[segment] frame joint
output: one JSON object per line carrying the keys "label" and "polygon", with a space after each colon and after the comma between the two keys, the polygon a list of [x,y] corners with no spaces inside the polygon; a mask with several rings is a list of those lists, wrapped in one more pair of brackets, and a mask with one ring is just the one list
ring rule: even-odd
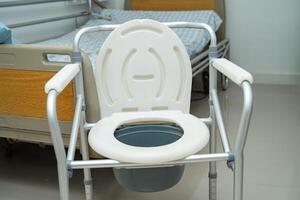
{"label": "frame joint", "polygon": [[73,174],[73,170],[71,164],[72,161],[68,160],[67,161],[67,167],[68,177],[71,178],[72,178]]}
{"label": "frame joint", "polygon": [[227,164],[228,168],[231,168],[229,169],[234,170],[234,166],[235,156],[233,152],[228,152],[229,158],[228,156]]}
{"label": "frame joint", "polygon": [[209,57],[210,58],[217,58],[218,56],[218,50],[217,46],[210,46],[208,51]]}
{"label": "frame joint", "polygon": [[209,173],[208,175],[209,179],[217,179],[217,173]]}
{"label": "frame joint", "polygon": [[81,52],[72,52],[72,56],[71,57],[72,63],[81,63]]}
{"label": "frame joint", "polygon": [[93,180],[91,179],[87,180],[84,180],[84,185],[88,186],[86,185],[92,185],[93,184]]}

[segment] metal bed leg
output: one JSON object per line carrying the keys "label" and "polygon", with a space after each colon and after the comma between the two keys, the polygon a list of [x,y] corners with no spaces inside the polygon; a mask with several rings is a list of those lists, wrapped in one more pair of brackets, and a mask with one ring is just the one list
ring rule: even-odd
{"label": "metal bed leg", "polygon": [[[84,182],[85,190],[86,200],[92,200],[93,198],[93,184],[91,174],[91,169],[89,168],[85,168],[84,171]],[[87,132],[83,127],[83,122],[80,128],[80,139],[82,158],[84,160],[89,160],[89,152],[87,138]]]}
{"label": "metal bed leg", "polygon": [[[217,176],[216,161],[210,161],[209,164],[209,200],[217,200]],[[210,135],[209,152],[210,154],[215,153],[216,153],[216,135],[215,120],[214,113],[212,113],[212,123],[210,129]]]}

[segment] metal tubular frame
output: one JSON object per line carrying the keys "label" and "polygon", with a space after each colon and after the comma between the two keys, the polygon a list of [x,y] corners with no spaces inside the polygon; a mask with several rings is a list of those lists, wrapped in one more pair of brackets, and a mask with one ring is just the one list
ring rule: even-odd
{"label": "metal tubular frame", "polygon": [[[191,59],[193,77],[197,76],[197,75],[205,70],[209,67],[209,50],[207,51],[205,51]],[[219,57],[223,58],[227,55],[229,48],[229,41],[228,39],[224,39],[224,40],[218,43],[217,46],[217,53],[219,59]]]}
{"label": "metal tubular frame", "polygon": [[211,91],[211,95],[215,110],[215,114],[216,122],[217,122],[220,134],[223,146],[225,152],[230,152],[230,147],[227,134],[224,123],[223,119],[219,102],[217,94],[217,92],[215,89]]}
{"label": "metal tubular frame", "polygon": [[69,198],[69,182],[68,178],[67,165],[66,154],[60,128],[57,117],[56,108],[56,100],[59,93],[54,90],[52,90],[48,93],[47,102],[47,111],[49,127],[50,130],[56,157],[57,161],[58,175],[59,179],[60,199],[63,200],[68,200]]}
{"label": "metal tubular frame", "polygon": [[62,2],[67,0],[29,0],[25,1],[21,0],[16,0],[14,1],[4,1],[0,2],[0,7],[7,7],[16,6],[29,5],[36,4],[45,3]]}
{"label": "metal tubular frame", "polygon": [[[234,150],[230,150],[227,133],[225,129],[217,94],[217,71],[211,64],[212,60],[217,57],[218,52],[216,36],[213,30],[207,24],[184,22],[163,23],[172,28],[192,28],[205,29],[209,32],[211,39],[209,50],[209,56],[210,90],[209,97],[210,117],[201,119],[210,129],[210,133],[209,154],[192,155],[184,159],[166,163],[147,164],[121,163],[115,160],[107,159],[93,160],[89,160],[87,136],[87,131],[92,128],[95,124],[87,123],[85,117],[85,109],[83,83],[82,70],[75,76],[75,84],[77,100],[69,148],[67,156],[64,147],[61,132],[56,113],[56,97],[60,94],[53,89],[49,91],[47,102],[48,121],[55,151],[57,162],[59,179],[60,193],[61,200],[69,200],[69,184],[68,179],[73,169],[84,169],[84,180],[86,195],[86,199],[92,200],[92,182],[90,168],[144,168],[168,166],[208,161],[209,163],[209,200],[216,200],[216,180],[217,176],[216,165],[216,161],[225,160],[232,164],[228,166],[234,170],[234,200],[242,200],[243,195],[243,153],[252,111],[253,98],[250,83],[244,81],[242,85],[244,96],[244,104]],[[80,39],[82,35],[88,32],[103,31],[108,31],[116,28],[120,25],[100,25],[102,26],[89,27],[81,29],[75,36],[73,49],[74,49],[72,61],[81,64],[81,55],[79,45]],[[74,156],[78,134],[78,130],[80,132],[81,148],[82,156],[83,160],[75,161]],[[216,153],[216,134],[217,124],[220,131],[221,140],[224,148],[224,153]]]}
{"label": "metal tubular frame", "polygon": [[89,16],[89,12],[85,11],[79,13],[66,15],[64,16],[54,17],[42,19],[35,20],[28,22],[22,22],[8,25],[9,28],[16,28],[26,26],[35,25],[45,23],[57,21],[62,20],[74,18],[80,17],[84,17]]}
{"label": "metal tubular frame", "polygon": [[82,95],[78,95],[76,104],[74,116],[72,129],[71,131],[71,135],[70,139],[68,152],[67,155],[67,160],[70,161],[74,160],[75,153],[76,149],[76,145],[78,136],[79,129],[81,118],[81,112],[83,103],[83,99]]}
{"label": "metal tubular frame", "polygon": [[80,161],[73,161],[70,163],[73,169],[94,168],[153,168],[165,166],[171,166],[183,164],[200,162],[211,161],[215,161],[226,160],[231,156],[227,153],[219,153],[217,154],[198,154],[190,156],[183,160],[180,160],[166,163],[144,164],[126,163],[122,163],[118,161],[110,159],[93,160],[85,161],[86,162]]}

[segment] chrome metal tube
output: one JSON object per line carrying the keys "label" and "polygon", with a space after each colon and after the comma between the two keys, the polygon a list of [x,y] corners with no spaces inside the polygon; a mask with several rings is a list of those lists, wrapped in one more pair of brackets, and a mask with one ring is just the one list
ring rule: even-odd
{"label": "chrome metal tube", "polygon": [[82,36],[84,34],[88,32],[106,31],[111,31],[118,27],[119,26],[121,25],[99,25],[101,26],[86,27],[81,29],[76,33],[73,44],[73,48],[74,52],[80,52],[79,43]]}
{"label": "chrome metal tube", "polygon": [[212,122],[212,120],[209,116],[209,118],[199,118],[200,120],[208,126],[210,126]]}
{"label": "chrome metal tube", "polygon": [[[210,161],[209,164],[209,171],[208,175],[209,179],[209,200],[216,200],[217,198],[217,172],[216,161]],[[212,119],[212,121],[210,129],[210,135],[209,148],[209,152],[210,154],[214,154],[215,153],[217,148],[216,143],[217,145],[216,137],[217,139],[216,134],[215,117],[214,110],[215,109],[211,108],[210,112]],[[212,106],[213,105],[209,106],[212,107]]]}
{"label": "chrome metal tube", "polygon": [[91,128],[95,126],[96,123],[85,123],[84,126],[85,131],[86,130],[90,130]]}
{"label": "chrome metal tube", "polygon": [[7,7],[16,6],[29,5],[45,3],[62,2],[67,0],[25,0],[27,1],[21,0],[12,0],[10,1],[0,1],[0,7]]}
{"label": "chrome metal tube", "polygon": [[217,44],[217,40],[216,35],[214,31],[208,24],[202,23],[184,22],[169,22],[167,23],[162,23],[172,28],[191,28],[202,29],[206,29],[208,32],[210,36],[210,46],[216,46]]}
{"label": "chrome metal tube", "polygon": [[92,0],[88,0],[89,13],[92,13],[93,9],[92,11]]}
{"label": "chrome metal tube", "polygon": [[[213,29],[208,25],[204,23],[181,22],[180,22],[170,22],[166,23],[162,23],[172,28],[189,28],[206,29],[210,35],[211,41],[210,40],[210,45],[211,47],[215,47],[217,44],[216,34],[215,33]],[[88,32],[105,31],[111,31],[120,26],[120,24],[116,24],[118,25],[103,25],[91,27],[81,28],[83,29],[79,30],[75,36],[74,40],[73,45],[74,52],[80,52],[79,43],[82,36],[84,34]]]}
{"label": "chrome metal tube", "polygon": [[195,72],[194,70],[192,76],[195,77],[200,73],[204,71],[206,68],[207,70],[208,65],[209,67],[209,62],[207,62],[204,66],[200,67],[200,68],[197,66],[195,66],[199,68],[199,70],[198,68]]}
{"label": "chrome metal tube", "polygon": [[[217,72],[215,68],[213,67],[211,63],[212,59],[216,58],[217,56],[217,50],[216,41],[213,46],[212,42],[209,48],[209,98],[210,118],[212,119],[212,123],[210,128],[210,132],[209,153],[212,154],[216,153],[217,146],[216,137],[216,120],[214,106],[213,107],[212,91],[217,89]],[[209,164],[209,200],[216,200],[217,198],[217,169],[216,162],[214,161],[210,161]],[[212,34],[215,36],[214,32],[210,34]]]}
{"label": "chrome metal tube", "polygon": [[208,161],[215,161],[226,160],[230,157],[228,153],[220,153],[218,154],[199,154],[190,156],[183,160],[173,161],[164,163],[146,164],[126,163],[122,163],[118,161],[110,159],[93,160],[83,161],[72,161],[70,166],[74,169],[91,168],[134,168],[138,167],[139,168],[144,167],[148,168],[155,167],[160,167],[173,165],[177,165],[184,164],[201,162]]}
{"label": "chrome metal tube", "polygon": [[244,165],[244,156],[243,154],[246,141],[250,122],[251,117],[253,108],[253,98],[251,86],[247,81],[243,81],[242,85],[244,96],[244,103],[240,123],[238,130],[238,134],[236,140],[234,155],[235,156],[234,165],[234,193],[233,191],[234,200],[242,200],[243,198],[243,187]]}
{"label": "chrome metal tube", "polygon": [[[219,55],[228,47],[224,45],[225,46],[220,46],[222,47],[218,48],[218,52],[217,50],[218,54]],[[218,57],[219,57],[219,56],[218,55]]]}
{"label": "chrome metal tube", "polygon": [[[86,122],[85,104],[84,93],[85,95],[84,90],[83,73],[82,66],[80,62],[80,66],[81,70],[75,78],[75,90],[77,95],[81,95],[82,99],[82,108],[80,113],[81,117],[79,123],[80,123],[79,127],[80,137],[80,143],[82,158],[83,162],[89,160],[89,152],[87,136],[88,132],[84,129],[84,125]],[[87,168],[85,168],[84,170],[83,168],[84,174],[84,182],[85,188],[86,200],[92,200],[93,196],[93,187],[91,173],[91,169]]]}
{"label": "chrome metal tube", "polygon": [[63,16],[55,17],[48,18],[42,19],[33,20],[28,22],[21,22],[13,24],[8,25],[9,28],[16,28],[26,26],[34,25],[38,24],[47,23],[55,21],[63,20],[72,18],[88,16],[89,14],[89,12],[82,12],[78,14],[72,14]]}
{"label": "chrome metal tube", "polygon": [[59,179],[60,197],[61,200],[69,200],[69,186],[67,169],[66,158],[66,153],[64,147],[63,138],[62,140],[61,132],[57,117],[56,108],[56,99],[58,95],[58,94],[55,90],[51,90],[48,94],[47,101],[47,109],[48,121],[52,140],[56,157],[57,161],[58,175]]}
{"label": "chrome metal tube", "polygon": [[[191,64],[194,65],[202,59],[207,56],[208,56],[208,50],[205,51],[191,59]],[[220,48],[221,50],[224,46],[226,47],[225,52],[227,48],[228,50],[229,44],[229,40],[227,39],[225,39],[223,40],[217,44],[218,52],[220,52]]]}
{"label": "chrome metal tube", "polygon": [[238,129],[238,133],[235,146],[235,153],[239,153],[243,151],[244,149],[250,122],[251,117],[253,108],[253,96],[252,92],[251,85],[249,82],[245,81],[242,83],[242,87],[244,96],[244,102],[243,109],[241,117],[240,124]]}
{"label": "chrome metal tube", "polygon": [[81,121],[81,115],[82,109],[83,99],[82,95],[78,95],[76,104],[74,116],[71,133],[70,138],[69,146],[67,156],[67,160],[69,161],[73,161],[74,159],[76,149],[76,145],[78,137],[79,128]]}
{"label": "chrome metal tube", "polygon": [[230,153],[230,147],[227,133],[225,127],[224,123],[220,106],[216,90],[213,90],[211,94],[212,94],[212,97],[213,103],[216,119],[216,120],[218,127],[222,142],[224,151],[228,153],[229,151]]}
{"label": "chrome metal tube", "polygon": [[[192,67],[193,77],[195,77],[196,76],[203,71],[209,66],[209,59],[207,58],[205,59],[199,63],[195,64],[194,63]],[[223,54],[219,57],[224,57],[226,55],[228,48],[228,46],[224,47],[223,46],[221,50],[218,50],[218,55]]]}
{"label": "chrome metal tube", "polygon": [[203,66],[206,66],[207,67],[209,62],[209,58],[208,57],[204,59],[199,63],[192,68],[192,71],[193,73],[197,70]]}
{"label": "chrome metal tube", "polygon": [[[85,121],[85,119],[82,119],[80,129],[80,140],[81,146],[82,160],[84,161],[88,161],[89,159],[89,151],[87,135],[87,130],[84,129],[83,125]],[[91,169],[89,168],[85,168],[83,169],[84,173],[84,182],[85,188],[86,200],[92,200],[93,198],[93,183],[91,173]]]}
{"label": "chrome metal tube", "polygon": [[192,66],[199,62],[200,61],[204,58],[208,56],[208,50],[205,51],[191,59],[191,62]]}

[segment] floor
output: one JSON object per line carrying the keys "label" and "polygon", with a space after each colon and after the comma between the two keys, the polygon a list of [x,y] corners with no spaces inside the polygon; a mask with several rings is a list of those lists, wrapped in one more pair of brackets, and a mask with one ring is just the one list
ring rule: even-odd
{"label": "floor", "polygon": [[[300,98],[300,86],[254,85],[254,92],[255,102],[253,116],[245,152],[245,200],[300,200]],[[42,148],[37,145],[19,143],[13,146],[13,154],[10,158],[4,155],[4,147],[0,148],[0,200],[51,200],[59,198],[57,183],[56,164],[54,153],[51,147]],[[95,196],[95,200],[131,200],[135,199],[144,200],[156,199],[189,200],[208,199],[208,182],[207,171],[209,166],[205,163],[187,165],[183,178],[178,185],[164,192],[152,193],[136,193],[128,191],[117,184],[110,170],[93,170]],[[227,92],[221,92],[220,97],[223,108],[226,125],[233,145],[241,109],[241,90],[232,85]],[[232,172],[226,168],[225,162],[218,162],[218,196],[220,200],[227,200],[232,199]],[[81,171],[75,171],[70,183],[71,187],[71,200],[84,199]],[[207,116],[207,100],[192,103],[192,111],[195,115],[203,117]]]}

